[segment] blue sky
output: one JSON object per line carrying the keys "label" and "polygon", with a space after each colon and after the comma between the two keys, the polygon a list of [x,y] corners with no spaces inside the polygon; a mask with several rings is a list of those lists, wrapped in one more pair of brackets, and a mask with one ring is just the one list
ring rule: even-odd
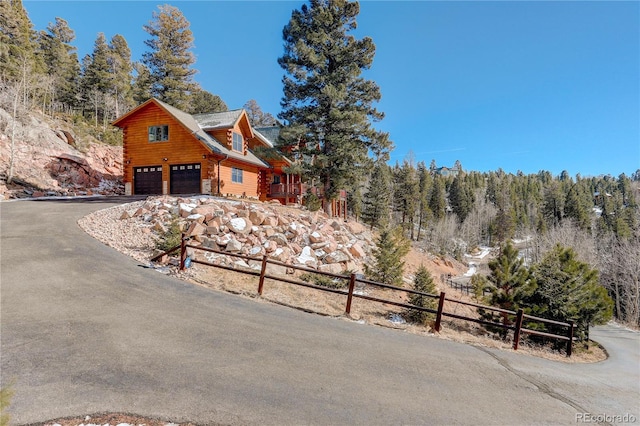
{"label": "blue sky", "polygon": [[[571,175],[630,174],[640,168],[640,1],[499,1],[495,2],[367,1],[361,2],[356,37],[371,36],[377,48],[373,67],[364,74],[379,84],[383,98],[377,107],[387,115],[376,127],[389,133],[395,145],[391,162],[402,161],[411,151],[416,161],[435,162],[440,166],[451,166],[458,159],[466,170],[489,171],[501,168],[507,172],[535,173],[545,169],[556,175],[566,169]],[[99,31],[109,39],[117,33],[126,37],[134,60],[140,60],[149,36],[141,27],[150,21],[157,5],[167,3],[178,7],[189,21],[195,38],[197,80],[203,88],[222,97],[230,108],[239,108],[250,99],[256,99],[262,109],[276,116],[280,109],[283,73],[276,61],[283,52],[282,29],[302,1],[42,1],[22,0],[37,31],[43,29],[58,16],[64,18],[75,32],[79,58],[91,52]]]}

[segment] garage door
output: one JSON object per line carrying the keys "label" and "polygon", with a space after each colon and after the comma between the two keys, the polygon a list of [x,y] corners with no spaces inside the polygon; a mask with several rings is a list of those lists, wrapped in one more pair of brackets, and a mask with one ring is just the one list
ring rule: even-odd
{"label": "garage door", "polygon": [[147,166],[143,167],[134,167],[134,194],[162,194],[162,166]]}
{"label": "garage door", "polygon": [[201,165],[198,163],[194,164],[172,165],[170,167],[170,194],[193,194],[201,192],[200,186],[201,182]]}

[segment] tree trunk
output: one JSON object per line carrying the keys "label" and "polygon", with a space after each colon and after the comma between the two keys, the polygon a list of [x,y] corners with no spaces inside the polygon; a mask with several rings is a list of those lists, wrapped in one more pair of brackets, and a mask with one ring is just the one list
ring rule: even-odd
{"label": "tree trunk", "polygon": [[22,80],[15,89],[15,93],[13,107],[13,120],[11,136],[10,143],[10,161],[8,175],[7,179],[7,183],[11,183],[13,179],[14,162],[15,154],[15,134],[17,118],[17,109],[20,91]]}

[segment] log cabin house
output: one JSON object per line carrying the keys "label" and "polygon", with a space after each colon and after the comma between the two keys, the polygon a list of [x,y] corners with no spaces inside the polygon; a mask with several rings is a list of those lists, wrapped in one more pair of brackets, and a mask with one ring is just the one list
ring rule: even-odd
{"label": "log cabin house", "polygon": [[262,201],[276,199],[283,203],[300,202],[305,189],[300,182],[300,177],[284,173],[283,168],[291,165],[291,161],[283,155],[259,156],[254,152],[259,148],[273,148],[279,131],[277,127],[256,129],[252,127],[246,112],[242,109],[223,112],[190,115],[153,97],[115,120],[112,124],[123,130],[123,157],[125,194],[208,194],[254,198]]}

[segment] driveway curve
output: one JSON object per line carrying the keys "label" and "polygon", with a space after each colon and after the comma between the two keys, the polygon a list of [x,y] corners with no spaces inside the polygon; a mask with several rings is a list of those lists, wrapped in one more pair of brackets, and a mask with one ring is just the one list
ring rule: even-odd
{"label": "driveway curve", "polygon": [[84,214],[131,200],[102,198],[53,201],[1,202],[0,314],[1,386],[11,385],[14,395],[9,411],[14,424],[36,423],[55,418],[103,412],[124,412],[176,421],[189,421],[201,424],[549,424],[576,424],[588,418],[604,423],[623,423],[621,415],[631,415],[640,423],[640,374],[639,369],[640,339],[638,333],[613,327],[596,328],[592,335],[609,349],[611,359],[597,364],[567,364],[534,358],[523,354],[476,347],[333,318],[307,314],[297,310],[197,287],[148,269],[86,235],[75,223]]}

